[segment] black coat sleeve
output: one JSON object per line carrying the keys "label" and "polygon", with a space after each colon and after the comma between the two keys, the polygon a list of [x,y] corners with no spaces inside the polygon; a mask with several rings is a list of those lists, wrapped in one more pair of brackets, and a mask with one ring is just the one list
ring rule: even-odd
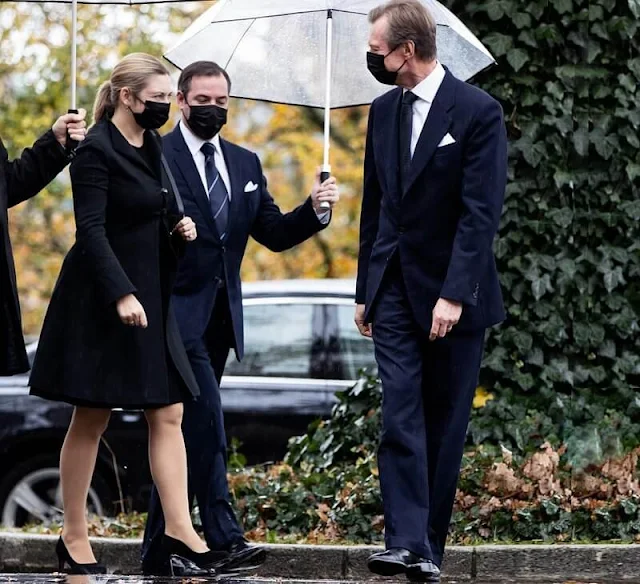
{"label": "black coat sleeve", "polygon": [[268,191],[266,178],[262,174],[262,169],[259,161],[256,155],[256,160],[263,180],[261,187],[261,197],[259,210],[251,232],[252,237],[260,243],[275,252],[285,251],[306,240],[328,226],[320,221],[313,207],[310,197],[301,205],[289,213],[283,214]]}
{"label": "black coat sleeve", "polygon": [[356,304],[365,304],[366,300],[367,281],[370,257],[378,231],[380,208],[382,194],[377,174],[374,156],[373,141],[374,113],[375,102],[371,107],[369,115],[364,164],[364,176],[362,206],[360,222],[360,239],[356,288]]}
{"label": "black coat sleeve", "polygon": [[7,180],[8,206],[10,208],[36,195],[59,174],[68,162],[68,156],[65,150],[55,138],[53,131],[50,130],[35,142],[33,146],[24,150],[19,158],[9,162],[6,150],[0,141],[0,160]]}
{"label": "black coat sleeve", "polygon": [[496,100],[490,100],[478,111],[465,146],[462,171],[462,184],[461,195],[463,210],[457,229],[447,275],[440,296],[446,299],[473,306],[477,305],[477,299],[474,293],[492,252],[492,244],[498,230],[505,193],[507,174],[507,146],[506,131],[501,106]]}
{"label": "black coat sleeve", "polygon": [[92,148],[81,147],[71,167],[71,175],[77,232],[76,236],[77,246],[93,275],[102,294],[105,304],[110,304],[128,294],[137,292],[132,284],[114,253],[107,237],[106,226],[106,216],[109,181],[109,170],[106,162],[100,154]]}

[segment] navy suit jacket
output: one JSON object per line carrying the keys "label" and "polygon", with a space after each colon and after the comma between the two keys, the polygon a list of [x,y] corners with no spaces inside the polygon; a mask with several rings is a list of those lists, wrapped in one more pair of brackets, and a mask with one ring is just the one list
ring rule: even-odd
{"label": "navy suit jacket", "polygon": [[[198,233],[196,241],[188,244],[177,275],[172,301],[183,339],[186,343],[203,338],[208,329],[220,279],[224,278],[228,295],[234,346],[237,358],[241,359],[244,353],[243,316],[240,267],[250,235],[272,251],[282,251],[297,245],[326,227],[319,220],[309,198],[291,213],[283,214],[269,193],[260,162],[256,154],[222,139],[221,146],[229,173],[232,190],[227,235],[224,245],[219,238],[207,196],[195,163],[178,126],[164,138],[163,149],[184,203],[185,215],[191,217],[196,224]],[[259,187],[251,192],[245,192],[245,186],[250,182]]]}
{"label": "navy suit jacket", "polygon": [[[412,311],[422,329],[430,330],[433,308],[440,297],[461,302],[464,308],[456,330],[479,330],[496,324],[506,317],[492,247],[499,224],[505,192],[507,171],[507,142],[502,110],[500,104],[481,90],[459,80],[447,71],[435,98],[415,151],[404,192],[400,192],[399,169],[399,120],[403,89],[397,88],[376,99],[370,108],[364,167],[364,180],[356,302],[366,305],[366,321],[375,323],[375,300],[389,261],[397,252]],[[437,147],[448,132],[456,143]]]}

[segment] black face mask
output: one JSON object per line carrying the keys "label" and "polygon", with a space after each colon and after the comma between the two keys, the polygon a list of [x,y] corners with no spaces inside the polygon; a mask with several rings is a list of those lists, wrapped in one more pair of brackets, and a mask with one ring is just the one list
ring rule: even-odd
{"label": "black face mask", "polygon": [[190,108],[190,113],[187,121],[189,127],[195,135],[204,140],[208,141],[216,135],[227,122],[227,109],[221,107],[216,105],[206,105],[192,106],[188,104]]}
{"label": "black face mask", "polygon": [[386,85],[395,85],[396,83],[398,74],[406,63],[406,60],[395,72],[387,70],[385,64],[385,60],[388,55],[392,53],[395,49],[384,55],[371,52],[367,52],[367,65],[368,69],[375,79],[379,82]]}
{"label": "black face mask", "polygon": [[156,130],[164,125],[168,121],[170,112],[170,104],[168,103],[151,101],[144,101],[145,109],[140,113],[132,112],[136,123],[145,130]]}

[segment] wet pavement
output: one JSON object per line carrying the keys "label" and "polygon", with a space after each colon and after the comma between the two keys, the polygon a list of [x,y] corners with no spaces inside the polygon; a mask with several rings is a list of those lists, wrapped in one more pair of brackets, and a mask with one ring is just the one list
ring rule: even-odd
{"label": "wet pavement", "polygon": [[[154,578],[138,576],[123,576],[117,575],[95,576],[73,576],[57,574],[0,574],[0,583],[27,584],[207,584],[211,583],[222,584],[366,584],[362,582],[341,582],[333,580],[323,580],[319,581],[247,578],[230,578],[225,576],[217,578]],[[517,584],[623,584],[618,581],[608,580],[591,580],[587,581],[569,580],[541,581],[529,582],[518,579]],[[466,582],[472,582],[476,584],[506,584],[507,580],[499,582],[479,579],[467,580],[443,578],[442,584],[462,584]],[[624,584],[630,584],[637,581],[627,579]],[[390,582],[404,582],[400,579],[386,581]],[[514,579],[507,581],[512,584]]]}

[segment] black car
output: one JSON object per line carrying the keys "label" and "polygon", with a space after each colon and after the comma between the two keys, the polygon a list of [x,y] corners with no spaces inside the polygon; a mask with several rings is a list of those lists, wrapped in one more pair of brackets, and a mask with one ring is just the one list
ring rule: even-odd
{"label": "black car", "polygon": [[[328,415],[335,400],[335,392],[352,386],[361,369],[375,370],[372,342],[359,335],[353,322],[355,283],[347,280],[299,280],[250,283],[244,286],[245,334],[245,359],[239,364],[231,352],[221,387],[228,441],[241,444],[240,451],[251,464],[282,459],[290,437],[303,433],[311,420]],[[26,374],[0,378],[0,524],[15,528],[34,521],[48,522],[60,518],[58,456],[72,412],[71,406],[28,396],[28,378]],[[147,458],[147,427],[142,411],[114,410],[109,427],[102,441],[89,499],[90,510],[101,515],[126,510],[145,510],[151,482]],[[33,359],[37,345],[36,341],[28,346],[29,358]]]}

